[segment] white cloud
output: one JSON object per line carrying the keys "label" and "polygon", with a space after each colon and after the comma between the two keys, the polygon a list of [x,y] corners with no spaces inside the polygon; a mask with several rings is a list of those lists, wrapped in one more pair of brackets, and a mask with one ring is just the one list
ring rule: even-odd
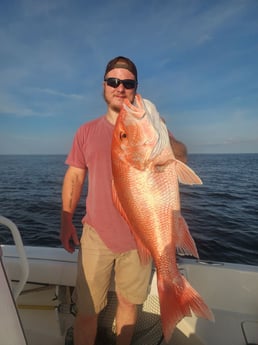
{"label": "white cloud", "polygon": [[50,96],[54,96],[71,99],[78,100],[84,100],[85,98],[85,96],[80,94],[70,94],[66,93],[51,89],[45,88],[46,89],[40,88],[33,88],[35,89],[30,89],[33,91],[50,95]]}

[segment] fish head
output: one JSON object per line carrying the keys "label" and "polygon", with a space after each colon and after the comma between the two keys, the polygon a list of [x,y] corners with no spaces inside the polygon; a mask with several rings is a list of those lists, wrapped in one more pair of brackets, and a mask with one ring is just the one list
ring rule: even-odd
{"label": "fish head", "polygon": [[165,123],[160,117],[158,112],[154,104],[147,100],[143,100],[141,96],[137,93],[133,105],[129,100],[125,99],[123,106],[118,116],[115,127],[113,137],[112,150],[121,160],[125,161],[136,168],[141,170],[145,169],[152,160],[162,151],[163,147],[169,143],[169,139],[167,129]]}

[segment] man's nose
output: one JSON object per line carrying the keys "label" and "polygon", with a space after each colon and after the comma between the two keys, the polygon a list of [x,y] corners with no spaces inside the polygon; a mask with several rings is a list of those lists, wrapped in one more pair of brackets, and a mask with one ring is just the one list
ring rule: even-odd
{"label": "man's nose", "polygon": [[125,87],[124,87],[123,83],[120,83],[118,87],[116,88],[120,91],[125,91]]}

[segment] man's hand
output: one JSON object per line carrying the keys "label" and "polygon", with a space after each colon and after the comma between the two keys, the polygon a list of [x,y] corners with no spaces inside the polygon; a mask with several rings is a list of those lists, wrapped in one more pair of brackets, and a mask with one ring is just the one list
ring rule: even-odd
{"label": "man's hand", "polygon": [[77,247],[80,243],[78,237],[77,232],[72,222],[72,216],[67,212],[62,212],[61,228],[60,235],[60,239],[63,246],[68,252],[73,253],[76,245]]}

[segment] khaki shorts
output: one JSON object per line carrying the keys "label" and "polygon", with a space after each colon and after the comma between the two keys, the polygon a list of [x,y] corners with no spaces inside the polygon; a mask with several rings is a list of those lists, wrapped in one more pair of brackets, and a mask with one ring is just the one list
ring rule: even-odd
{"label": "khaki shorts", "polygon": [[77,305],[77,309],[80,314],[90,315],[99,313],[107,304],[107,294],[110,284],[112,273],[114,270],[115,290],[118,292],[131,303],[136,304],[142,304],[147,297],[151,272],[151,263],[143,266],[140,262],[137,250],[133,250],[123,253],[114,253],[107,248],[94,229],[86,223],[83,229],[83,234],[81,240],[81,247],[79,251],[78,262],[78,269],[75,295],[75,301]]}

